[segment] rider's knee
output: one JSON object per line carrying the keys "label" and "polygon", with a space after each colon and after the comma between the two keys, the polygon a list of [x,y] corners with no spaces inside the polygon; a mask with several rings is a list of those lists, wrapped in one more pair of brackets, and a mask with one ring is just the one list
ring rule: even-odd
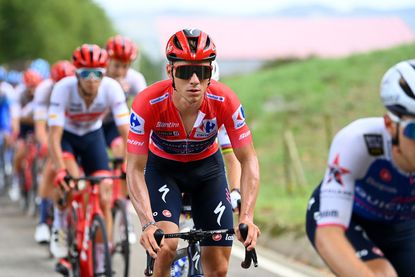
{"label": "rider's knee", "polygon": [[[107,207],[111,205],[112,192],[112,188],[113,180],[111,179],[103,179],[99,184],[100,196],[101,204],[105,207]],[[110,176],[111,174],[109,171],[105,170],[99,170],[101,171],[97,171],[92,174],[94,176]]]}
{"label": "rider's knee", "polygon": [[369,267],[376,277],[397,277],[398,275],[394,268],[393,267],[390,263],[390,262],[385,259],[376,259],[376,260],[369,262],[366,263]]}

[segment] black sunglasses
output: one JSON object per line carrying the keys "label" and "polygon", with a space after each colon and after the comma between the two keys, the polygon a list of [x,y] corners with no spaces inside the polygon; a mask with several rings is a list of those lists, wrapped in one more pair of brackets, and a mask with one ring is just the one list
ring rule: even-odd
{"label": "black sunglasses", "polygon": [[210,79],[212,74],[212,67],[209,65],[183,65],[175,67],[176,71],[175,72],[175,77],[182,79],[189,80],[195,73],[199,80],[201,80]]}

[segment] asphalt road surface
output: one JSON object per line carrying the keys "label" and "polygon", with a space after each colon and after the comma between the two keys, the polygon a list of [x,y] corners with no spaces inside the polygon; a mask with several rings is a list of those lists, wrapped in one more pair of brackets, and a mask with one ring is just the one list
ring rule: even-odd
{"label": "asphalt road surface", "polygon": [[[0,198],[0,277],[15,277],[27,276],[36,277],[61,276],[54,272],[54,267],[55,261],[51,258],[47,247],[39,245],[35,242],[33,237],[36,223],[36,220],[25,215],[20,211],[18,205],[12,202],[4,196]],[[315,276],[322,276],[321,272],[284,260],[284,258],[279,256],[275,257],[276,253],[269,253],[269,251],[257,249],[259,256],[259,268],[242,269],[239,264],[243,258],[244,253],[240,243],[236,242],[233,248],[228,276],[248,277],[287,276],[292,277]],[[145,264],[145,254],[143,249],[138,243],[131,246],[132,253],[130,265],[130,276],[143,276]],[[132,215],[137,230],[139,230],[137,217]],[[263,256],[263,252],[269,255]],[[121,276],[121,274],[116,274],[116,276]]]}

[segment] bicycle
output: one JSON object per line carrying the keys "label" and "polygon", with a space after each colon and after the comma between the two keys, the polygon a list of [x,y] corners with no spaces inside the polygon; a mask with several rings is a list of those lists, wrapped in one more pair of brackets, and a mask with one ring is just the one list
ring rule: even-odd
{"label": "bicycle", "polygon": [[[112,202],[113,232],[112,240],[113,244],[111,254],[113,269],[119,264],[121,268],[113,271],[118,272],[122,272],[123,277],[128,277],[129,275],[130,240],[129,239],[129,220],[125,197],[121,197],[121,190],[123,185],[124,185],[122,181],[126,179],[125,172],[123,175],[121,168],[123,162],[123,158],[115,158],[111,160],[113,167],[113,175],[122,177],[121,178],[115,179],[113,185]],[[120,258],[123,261],[119,261]]]}
{"label": "bicycle", "polygon": [[[216,235],[231,235],[235,234],[234,229],[227,229],[206,231],[202,230],[190,230],[189,232],[165,234],[160,228],[154,234],[156,241],[160,245],[162,238],[179,238],[188,241],[188,246],[185,248],[177,250],[175,259],[174,259],[172,265],[178,259],[186,256],[189,263],[187,277],[203,277],[203,270],[200,257],[201,257],[200,242],[204,239]],[[246,269],[250,267],[253,261],[255,267],[259,266],[255,249],[249,251],[245,247],[245,256],[244,261],[241,262],[241,267]],[[150,256],[147,251],[147,262],[144,274],[152,277],[155,259]],[[243,238],[246,239],[248,232],[248,227],[244,224],[240,224],[239,229]]]}
{"label": "bicycle", "polygon": [[36,141],[33,132],[27,135],[24,141],[26,152],[26,154],[22,161],[22,170],[20,174],[20,186],[22,196],[20,200],[20,206],[22,210],[27,212],[28,215],[33,217],[36,215],[37,207],[37,194],[39,170],[39,160],[37,156],[38,152]]}
{"label": "bicycle", "polygon": [[6,145],[6,141],[5,134],[0,131],[0,195],[4,195],[7,192],[11,185],[12,181],[13,174],[12,173],[12,156],[13,154],[11,148],[10,148]]}
{"label": "bicycle", "polygon": [[[109,277],[113,275],[109,242],[101,208],[99,202],[99,191],[98,186],[99,182],[105,179],[118,179],[122,176],[85,176],[77,178],[64,178],[67,183],[73,181],[75,184],[75,189],[71,200],[70,209],[67,220],[68,224],[68,261],[71,266],[72,275],[76,277],[103,276]],[[101,272],[97,272],[97,243],[102,243],[104,250],[104,270]],[[85,185],[85,180],[90,184],[86,189],[87,195],[89,196],[86,204],[84,204],[84,196],[83,189],[80,184]],[[67,276],[70,272],[59,272]],[[66,199],[66,193],[64,193],[64,199]]]}

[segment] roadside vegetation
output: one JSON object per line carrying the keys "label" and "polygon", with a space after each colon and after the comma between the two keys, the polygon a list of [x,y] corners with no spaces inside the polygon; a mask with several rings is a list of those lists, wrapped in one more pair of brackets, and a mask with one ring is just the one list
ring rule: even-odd
{"label": "roadside vegetation", "polygon": [[[254,135],[254,141],[260,162],[261,170],[261,188],[256,211],[256,220],[268,230],[275,234],[287,231],[304,232],[304,221],[306,208],[309,196],[322,179],[326,167],[329,144],[333,135],[350,122],[361,117],[383,116],[384,110],[380,101],[379,92],[381,78],[388,68],[401,60],[415,58],[415,45],[411,44],[391,49],[356,55],[340,59],[321,59],[313,58],[309,60],[285,63],[276,62],[274,67],[269,66],[255,73],[223,79],[238,95],[244,106],[246,116]],[[287,129],[292,132],[307,183],[302,186],[292,177],[293,186],[291,190],[287,187],[288,180],[283,165],[288,162],[283,153],[283,134]]]}

